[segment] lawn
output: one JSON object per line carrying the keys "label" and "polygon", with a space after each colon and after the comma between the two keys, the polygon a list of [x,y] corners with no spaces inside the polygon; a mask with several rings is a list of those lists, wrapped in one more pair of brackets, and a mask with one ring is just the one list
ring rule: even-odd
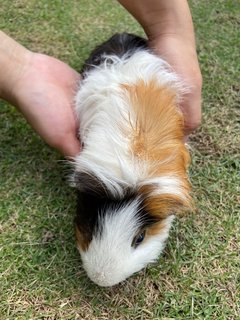
{"label": "lawn", "polygon": [[[32,130],[14,108],[0,101],[0,287],[0,319],[48,319],[131,320],[209,319],[213,320],[240,319],[240,287],[239,283],[240,257],[240,112],[239,104],[240,74],[239,48],[240,34],[239,1],[235,0],[190,1],[196,32],[199,58],[204,78],[203,101],[203,125],[191,138],[192,162],[190,173],[198,212],[179,219],[175,223],[165,250],[158,263],[139,273],[120,285],[109,289],[100,288],[91,283],[82,269],[80,257],[75,246],[73,223],[75,207],[75,194],[66,181],[66,168],[60,155],[45,144]],[[128,31],[143,34],[141,28],[115,1],[107,0],[88,1],[84,0],[16,0],[12,1],[0,0],[0,28],[32,50],[47,53],[63,60],[78,70],[92,48],[115,32]]]}

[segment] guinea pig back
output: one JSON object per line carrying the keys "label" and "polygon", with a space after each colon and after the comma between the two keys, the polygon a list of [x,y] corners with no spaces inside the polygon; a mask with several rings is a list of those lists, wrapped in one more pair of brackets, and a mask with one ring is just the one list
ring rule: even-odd
{"label": "guinea pig back", "polygon": [[187,169],[190,159],[188,151],[184,143],[184,121],[179,105],[184,92],[184,86],[165,61],[153,54],[147,47],[146,40],[134,35],[124,33],[115,35],[92,52],[83,69],[83,77],[76,96],[76,113],[79,120],[79,133],[83,148],[81,152],[74,160],[74,171],[72,180],[77,190],[78,198],[76,221],[76,231],[77,245],[82,258],[83,266],[91,280],[101,286],[111,286],[117,284],[157,259],[164,247],[174,215],[183,210],[191,208],[190,185],[188,180]]}

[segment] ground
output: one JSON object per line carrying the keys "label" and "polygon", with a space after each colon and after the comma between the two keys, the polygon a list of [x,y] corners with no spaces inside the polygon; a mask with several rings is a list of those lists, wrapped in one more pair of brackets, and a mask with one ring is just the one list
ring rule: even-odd
{"label": "ground", "polygon": [[[73,223],[75,200],[74,192],[66,183],[66,167],[61,156],[44,144],[15,109],[4,102],[0,101],[0,241],[1,245],[0,256],[0,319],[92,319],[108,320],[141,319],[209,319],[213,320],[240,319],[239,293],[240,247],[239,227],[240,213],[239,173],[240,165],[239,59],[240,25],[238,1],[222,0],[191,0],[190,4],[195,25],[199,59],[204,79],[203,98],[203,125],[190,139],[192,158],[190,174],[196,201],[197,212],[179,219],[175,223],[166,248],[158,263],[146,269],[122,284],[111,289],[98,288],[88,280],[81,266],[81,261],[75,246]],[[143,34],[141,28],[116,2],[110,0],[82,1],[72,0],[65,1],[57,0],[15,0],[11,2],[0,0],[0,28],[30,49],[58,57],[78,70],[92,48],[115,32],[128,31]]]}

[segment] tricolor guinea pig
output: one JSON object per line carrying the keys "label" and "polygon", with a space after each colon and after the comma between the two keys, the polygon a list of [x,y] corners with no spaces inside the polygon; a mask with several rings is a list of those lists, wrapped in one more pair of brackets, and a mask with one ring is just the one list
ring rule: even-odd
{"label": "tricolor guinea pig", "polygon": [[154,54],[147,46],[146,40],[134,35],[124,33],[115,35],[93,51],[83,67],[83,76],[76,97],[76,113],[79,120],[79,133],[82,144],[82,151],[74,158],[74,171],[72,178],[78,194],[76,225],[77,246],[81,255],[83,266],[91,280],[101,286],[112,286],[124,280],[150,263],[155,261],[163,249],[175,214],[191,206],[190,189],[187,173],[187,168],[190,158],[184,142],[183,123],[183,116],[179,108],[179,104],[184,88],[177,75],[173,72],[165,61]]}

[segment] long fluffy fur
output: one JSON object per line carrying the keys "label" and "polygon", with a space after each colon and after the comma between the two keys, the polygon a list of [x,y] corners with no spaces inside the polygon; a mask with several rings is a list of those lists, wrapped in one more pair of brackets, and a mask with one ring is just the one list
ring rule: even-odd
{"label": "long fluffy fur", "polygon": [[[190,158],[183,141],[183,116],[178,107],[179,102],[184,92],[184,86],[177,76],[170,68],[165,61],[151,53],[147,48],[145,40],[132,35],[124,34],[115,36],[92,53],[83,71],[84,77],[76,97],[76,111],[80,125],[80,136],[84,146],[83,151],[75,158],[75,173],[73,179],[79,192],[79,201],[77,221],[77,239],[84,266],[91,279],[101,285],[111,285],[117,283],[156,259],[162,249],[170,228],[173,215],[182,208],[191,208],[190,187],[186,171]],[[133,237],[142,229],[146,230],[145,240],[139,247],[133,250],[131,244]]]}

